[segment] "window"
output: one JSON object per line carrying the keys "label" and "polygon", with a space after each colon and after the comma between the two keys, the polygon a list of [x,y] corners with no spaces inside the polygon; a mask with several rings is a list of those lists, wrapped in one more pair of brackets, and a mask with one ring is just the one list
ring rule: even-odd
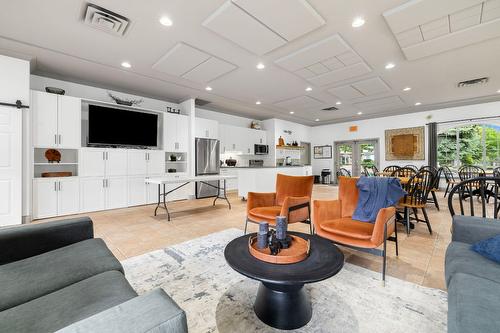
{"label": "window", "polygon": [[462,165],[475,165],[483,167],[485,169],[492,169],[500,165],[500,126],[492,124],[474,124],[456,127],[449,129],[438,134],[438,162],[439,166],[447,166],[456,170]]}

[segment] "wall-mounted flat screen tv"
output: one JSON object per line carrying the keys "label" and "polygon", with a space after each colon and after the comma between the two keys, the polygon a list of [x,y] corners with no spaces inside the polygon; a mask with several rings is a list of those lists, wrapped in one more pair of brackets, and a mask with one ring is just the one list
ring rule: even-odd
{"label": "wall-mounted flat screen tv", "polygon": [[88,126],[89,130],[88,137],[88,145],[136,146],[147,147],[157,147],[158,127],[158,114],[149,113],[115,108],[89,104],[89,122]]}

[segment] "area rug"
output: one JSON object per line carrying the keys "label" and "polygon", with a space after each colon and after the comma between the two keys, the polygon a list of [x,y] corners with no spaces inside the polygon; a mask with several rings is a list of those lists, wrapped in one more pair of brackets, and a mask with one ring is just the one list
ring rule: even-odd
{"label": "area rug", "polygon": [[[226,264],[223,253],[226,244],[233,239],[242,235],[242,231],[235,228],[223,231],[122,261],[128,279],[139,295],[160,286],[186,311],[190,333],[220,332],[224,333],[243,332],[276,332],[280,331],[261,323],[253,311],[253,303],[259,283],[246,278],[234,271]],[[311,296],[313,311],[311,322],[295,332],[446,332],[447,304],[447,294],[443,291],[424,287],[397,279],[388,277],[385,288],[381,283],[380,274],[351,264],[346,263],[341,272],[328,280],[306,286]]]}

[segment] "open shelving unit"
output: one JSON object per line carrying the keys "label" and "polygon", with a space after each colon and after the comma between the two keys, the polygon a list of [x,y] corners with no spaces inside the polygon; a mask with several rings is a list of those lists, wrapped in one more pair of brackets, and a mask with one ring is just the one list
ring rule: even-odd
{"label": "open shelving unit", "polygon": [[49,149],[45,148],[34,148],[33,163],[33,168],[34,178],[45,178],[41,175],[46,172],[71,172],[73,176],[78,176],[78,149],[57,149],[61,154],[61,160],[59,163],[55,162],[48,162],[45,156],[45,152]]}
{"label": "open shelving unit", "polygon": [[[166,152],[165,157],[165,164],[166,166],[165,171],[168,173],[172,173],[168,171],[173,169],[177,170],[174,172],[179,173],[179,172],[183,173],[187,172],[187,153],[183,152]],[[172,156],[175,156],[175,160],[172,160]]]}

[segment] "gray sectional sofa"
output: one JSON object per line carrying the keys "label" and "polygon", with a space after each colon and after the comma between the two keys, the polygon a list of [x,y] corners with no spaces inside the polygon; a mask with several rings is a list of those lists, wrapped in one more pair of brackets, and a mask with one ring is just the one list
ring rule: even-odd
{"label": "gray sectional sofa", "polygon": [[500,264],[490,260],[471,250],[471,245],[478,241],[500,235],[500,220],[476,217],[459,216],[455,215],[453,219],[452,230],[452,241],[447,250],[445,261],[445,276],[448,289],[448,333],[468,333],[472,332],[491,333],[500,331],[500,318],[498,311],[500,304]]}
{"label": "gray sectional sofa", "polygon": [[126,280],[122,266],[107,247],[102,239],[93,238],[93,226],[90,218],[78,218],[53,222],[5,228],[0,228],[0,332],[62,332],[66,333],[81,332],[158,332],[181,333],[187,332],[186,314],[163,290],[158,289],[139,296]]}

